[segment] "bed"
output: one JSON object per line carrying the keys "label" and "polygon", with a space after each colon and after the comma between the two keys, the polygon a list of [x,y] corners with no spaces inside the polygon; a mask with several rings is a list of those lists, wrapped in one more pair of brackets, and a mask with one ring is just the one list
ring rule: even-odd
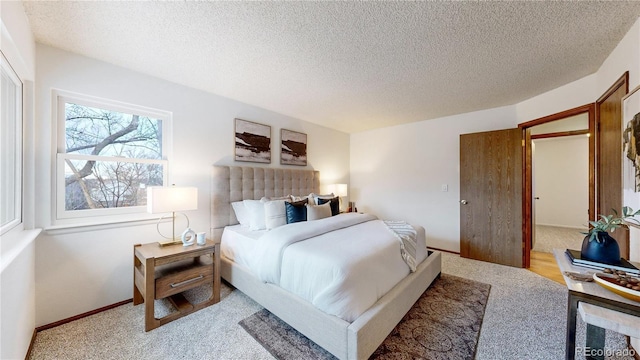
{"label": "bed", "polygon": [[[243,261],[232,261],[222,253],[221,260],[221,275],[225,280],[310,339],[340,359],[364,359],[369,357],[377,348],[425,290],[440,273],[441,267],[441,257],[439,252],[433,252],[417,266],[416,270],[402,279],[371,306],[348,321],[336,315],[330,315],[298,296],[274,284],[260,280]],[[215,239],[221,239],[225,227],[234,225],[238,223],[231,206],[232,202],[247,199],[259,199],[263,197],[281,197],[289,194],[300,195],[319,192],[319,172],[311,170],[283,169],[225,166],[214,166],[212,172],[211,212],[212,216],[212,233]]]}

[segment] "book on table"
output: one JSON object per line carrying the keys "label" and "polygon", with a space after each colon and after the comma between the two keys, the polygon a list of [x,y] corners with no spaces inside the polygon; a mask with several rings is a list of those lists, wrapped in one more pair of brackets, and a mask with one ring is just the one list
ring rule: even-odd
{"label": "book on table", "polygon": [[608,264],[585,259],[581,258],[581,252],[578,250],[566,249],[565,252],[573,264],[579,266],[590,268],[597,270],[603,270],[607,268],[623,271],[634,274],[640,274],[640,270],[632,264],[625,259],[621,259],[619,263],[615,264]]}

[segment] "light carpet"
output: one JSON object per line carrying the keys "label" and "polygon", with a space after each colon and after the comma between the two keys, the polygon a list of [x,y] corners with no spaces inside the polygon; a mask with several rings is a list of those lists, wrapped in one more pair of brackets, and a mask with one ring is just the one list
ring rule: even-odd
{"label": "light carpet", "polygon": [[[144,332],[144,307],[128,304],[38,333],[36,337],[30,359],[272,359],[274,358],[237,323],[263,308],[239,291],[223,286],[221,302],[149,332]],[[445,273],[489,284],[491,288],[477,346],[476,359],[563,359],[565,342],[567,291],[565,287],[524,269],[520,269],[461,258],[456,255],[444,253],[442,260],[442,269]],[[607,331],[606,349],[625,349],[626,343],[622,335]],[[585,324],[579,320],[576,344],[585,344]]]}
{"label": "light carpet", "polygon": [[571,249],[580,250],[585,236],[582,232],[587,232],[587,229],[580,229],[541,225],[535,225],[535,241],[532,250],[542,252],[553,253],[553,249],[557,248],[562,249]]}

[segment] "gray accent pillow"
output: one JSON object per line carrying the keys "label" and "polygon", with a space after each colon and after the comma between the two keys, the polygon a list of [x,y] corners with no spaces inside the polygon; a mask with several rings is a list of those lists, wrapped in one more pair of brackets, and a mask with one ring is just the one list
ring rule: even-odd
{"label": "gray accent pillow", "polygon": [[340,212],[340,208],[339,197],[335,197],[330,199],[320,198],[317,199],[317,204],[320,205],[327,203],[330,203],[331,211],[331,215],[334,216],[339,214]]}
{"label": "gray accent pillow", "polygon": [[317,220],[325,218],[331,217],[332,215],[331,207],[329,202],[321,205],[313,205],[305,204],[307,212],[307,221]]}

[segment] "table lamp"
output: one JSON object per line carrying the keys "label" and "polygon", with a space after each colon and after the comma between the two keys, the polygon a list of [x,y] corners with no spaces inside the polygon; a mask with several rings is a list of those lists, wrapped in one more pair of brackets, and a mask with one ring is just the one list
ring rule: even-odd
{"label": "table lamp", "polygon": [[341,198],[347,196],[348,194],[348,188],[347,184],[329,184],[328,187],[329,192],[333,193],[333,194],[339,198],[340,204],[340,208],[342,208],[341,204],[342,202]]}
{"label": "table lamp", "polygon": [[[147,187],[147,212],[152,214],[165,213],[171,213],[172,219],[172,237],[165,236],[160,232],[159,225],[162,220],[165,216],[160,217],[157,224],[157,230],[160,235],[169,241],[159,241],[160,246],[182,243],[181,239],[176,237],[175,224],[176,213],[182,211],[197,210],[197,187],[182,187],[172,186],[168,187],[156,186]],[[189,218],[183,214],[187,220],[187,227],[189,227]]]}

